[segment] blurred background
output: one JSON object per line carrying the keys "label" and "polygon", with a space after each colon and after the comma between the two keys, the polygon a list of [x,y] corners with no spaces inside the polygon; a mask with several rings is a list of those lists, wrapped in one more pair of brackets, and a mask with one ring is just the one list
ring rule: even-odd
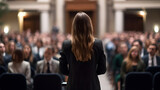
{"label": "blurred background", "polygon": [[71,31],[71,25],[74,15],[79,11],[83,11],[87,13],[91,18],[93,22],[95,36],[100,36],[104,34],[106,32],[116,32],[120,33],[126,31],[150,32],[155,31],[153,32],[157,32],[159,31],[160,23],[160,0],[0,0],[1,4],[0,5],[0,30],[6,33],[8,33],[14,31],[19,32],[23,32],[29,30],[33,33],[35,32],[48,33],[52,32],[53,29],[57,28],[58,31],[62,33],[69,34]]}

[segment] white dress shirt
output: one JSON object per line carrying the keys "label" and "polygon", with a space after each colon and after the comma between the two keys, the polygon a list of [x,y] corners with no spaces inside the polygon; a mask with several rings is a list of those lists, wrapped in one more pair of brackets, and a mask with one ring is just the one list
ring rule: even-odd
{"label": "white dress shirt", "polygon": [[52,64],[51,60],[47,61],[48,60],[44,60],[45,62],[44,69],[44,73],[47,73],[47,67],[48,69],[47,63],[49,63],[49,67],[50,73],[52,71],[52,67],[51,62]]}
{"label": "white dress shirt", "polygon": [[[156,54],[155,56],[154,54],[153,59],[153,66],[157,66]],[[149,53],[149,57],[148,66],[152,66],[152,58],[150,54]]]}

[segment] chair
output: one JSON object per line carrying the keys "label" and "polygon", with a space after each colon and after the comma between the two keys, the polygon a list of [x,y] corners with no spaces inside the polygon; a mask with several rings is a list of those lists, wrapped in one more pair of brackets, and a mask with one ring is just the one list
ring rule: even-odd
{"label": "chair", "polygon": [[25,76],[21,74],[13,74],[9,73],[5,73],[1,75],[0,80],[0,90],[26,90],[27,89],[26,80]]}
{"label": "chair", "polygon": [[35,74],[35,70],[31,67],[31,78],[34,78]]}
{"label": "chair", "polygon": [[153,77],[155,73],[160,72],[160,66],[154,66],[152,67],[148,67],[146,68],[146,72],[148,72],[152,73]]}
{"label": "chair", "polygon": [[126,77],[125,86],[125,90],[152,90],[152,74],[148,72],[131,72],[127,74]]}
{"label": "chair", "polygon": [[37,74],[34,78],[33,86],[33,90],[61,90],[62,86],[62,84],[61,86],[62,81],[59,75],[57,74]]}
{"label": "chair", "polygon": [[160,90],[160,72],[158,72],[154,75],[153,80],[153,86],[154,90]]}
{"label": "chair", "polygon": [[0,66],[0,75],[7,72],[5,68],[2,66]]}

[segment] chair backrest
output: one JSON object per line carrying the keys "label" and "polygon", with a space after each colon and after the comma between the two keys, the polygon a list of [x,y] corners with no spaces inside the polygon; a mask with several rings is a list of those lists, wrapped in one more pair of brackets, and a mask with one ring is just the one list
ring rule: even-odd
{"label": "chair backrest", "polygon": [[13,74],[9,73],[5,73],[1,75],[0,80],[0,90],[26,90],[27,89],[26,80],[25,76],[21,74]]}
{"label": "chair backrest", "polygon": [[154,66],[152,67],[148,67],[146,68],[146,72],[149,72],[153,74],[151,75],[153,75],[158,72],[160,72],[160,66]]}
{"label": "chair backrest", "polygon": [[148,72],[131,72],[126,75],[125,86],[125,90],[152,90],[152,74]]}
{"label": "chair backrest", "polygon": [[57,74],[37,74],[34,78],[33,86],[33,90],[61,90],[62,86],[62,84],[61,86],[62,81],[59,75]]}
{"label": "chair backrest", "polygon": [[0,66],[0,75],[7,72],[5,68],[2,66]]}
{"label": "chair backrest", "polygon": [[160,90],[160,72],[158,72],[154,75],[153,80],[153,86],[154,90]]}
{"label": "chair backrest", "polygon": [[31,78],[34,78],[35,74],[35,70],[31,67]]}

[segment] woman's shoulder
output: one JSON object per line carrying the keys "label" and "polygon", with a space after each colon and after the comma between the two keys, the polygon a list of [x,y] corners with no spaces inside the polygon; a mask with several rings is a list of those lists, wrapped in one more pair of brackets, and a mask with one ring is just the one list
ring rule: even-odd
{"label": "woman's shoulder", "polygon": [[97,43],[102,43],[102,40],[101,40],[97,38],[96,37],[94,42]]}
{"label": "woman's shoulder", "polygon": [[27,61],[23,61],[22,64],[25,65],[29,65],[31,64]]}
{"label": "woman's shoulder", "polygon": [[13,64],[13,62],[9,62],[8,65],[8,66],[12,66]]}
{"label": "woman's shoulder", "polygon": [[62,46],[63,49],[67,49],[67,48],[71,47],[71,40],[64,40]]}
{"label": "woman's shoulder", "polygon": [[65,40],[64,39],[63,44],[67,44],[67,45],[71,44],[71,40]]}
{"label": "woman's shoulder", "polygon": [[125,60],[123,60],[122,65],[126,65],[127,63],[127,61]]}
{"label": "woman's shoulder", "polygon": [[100,47],[102,47],[102,40],[95,38],[94,45]]}

